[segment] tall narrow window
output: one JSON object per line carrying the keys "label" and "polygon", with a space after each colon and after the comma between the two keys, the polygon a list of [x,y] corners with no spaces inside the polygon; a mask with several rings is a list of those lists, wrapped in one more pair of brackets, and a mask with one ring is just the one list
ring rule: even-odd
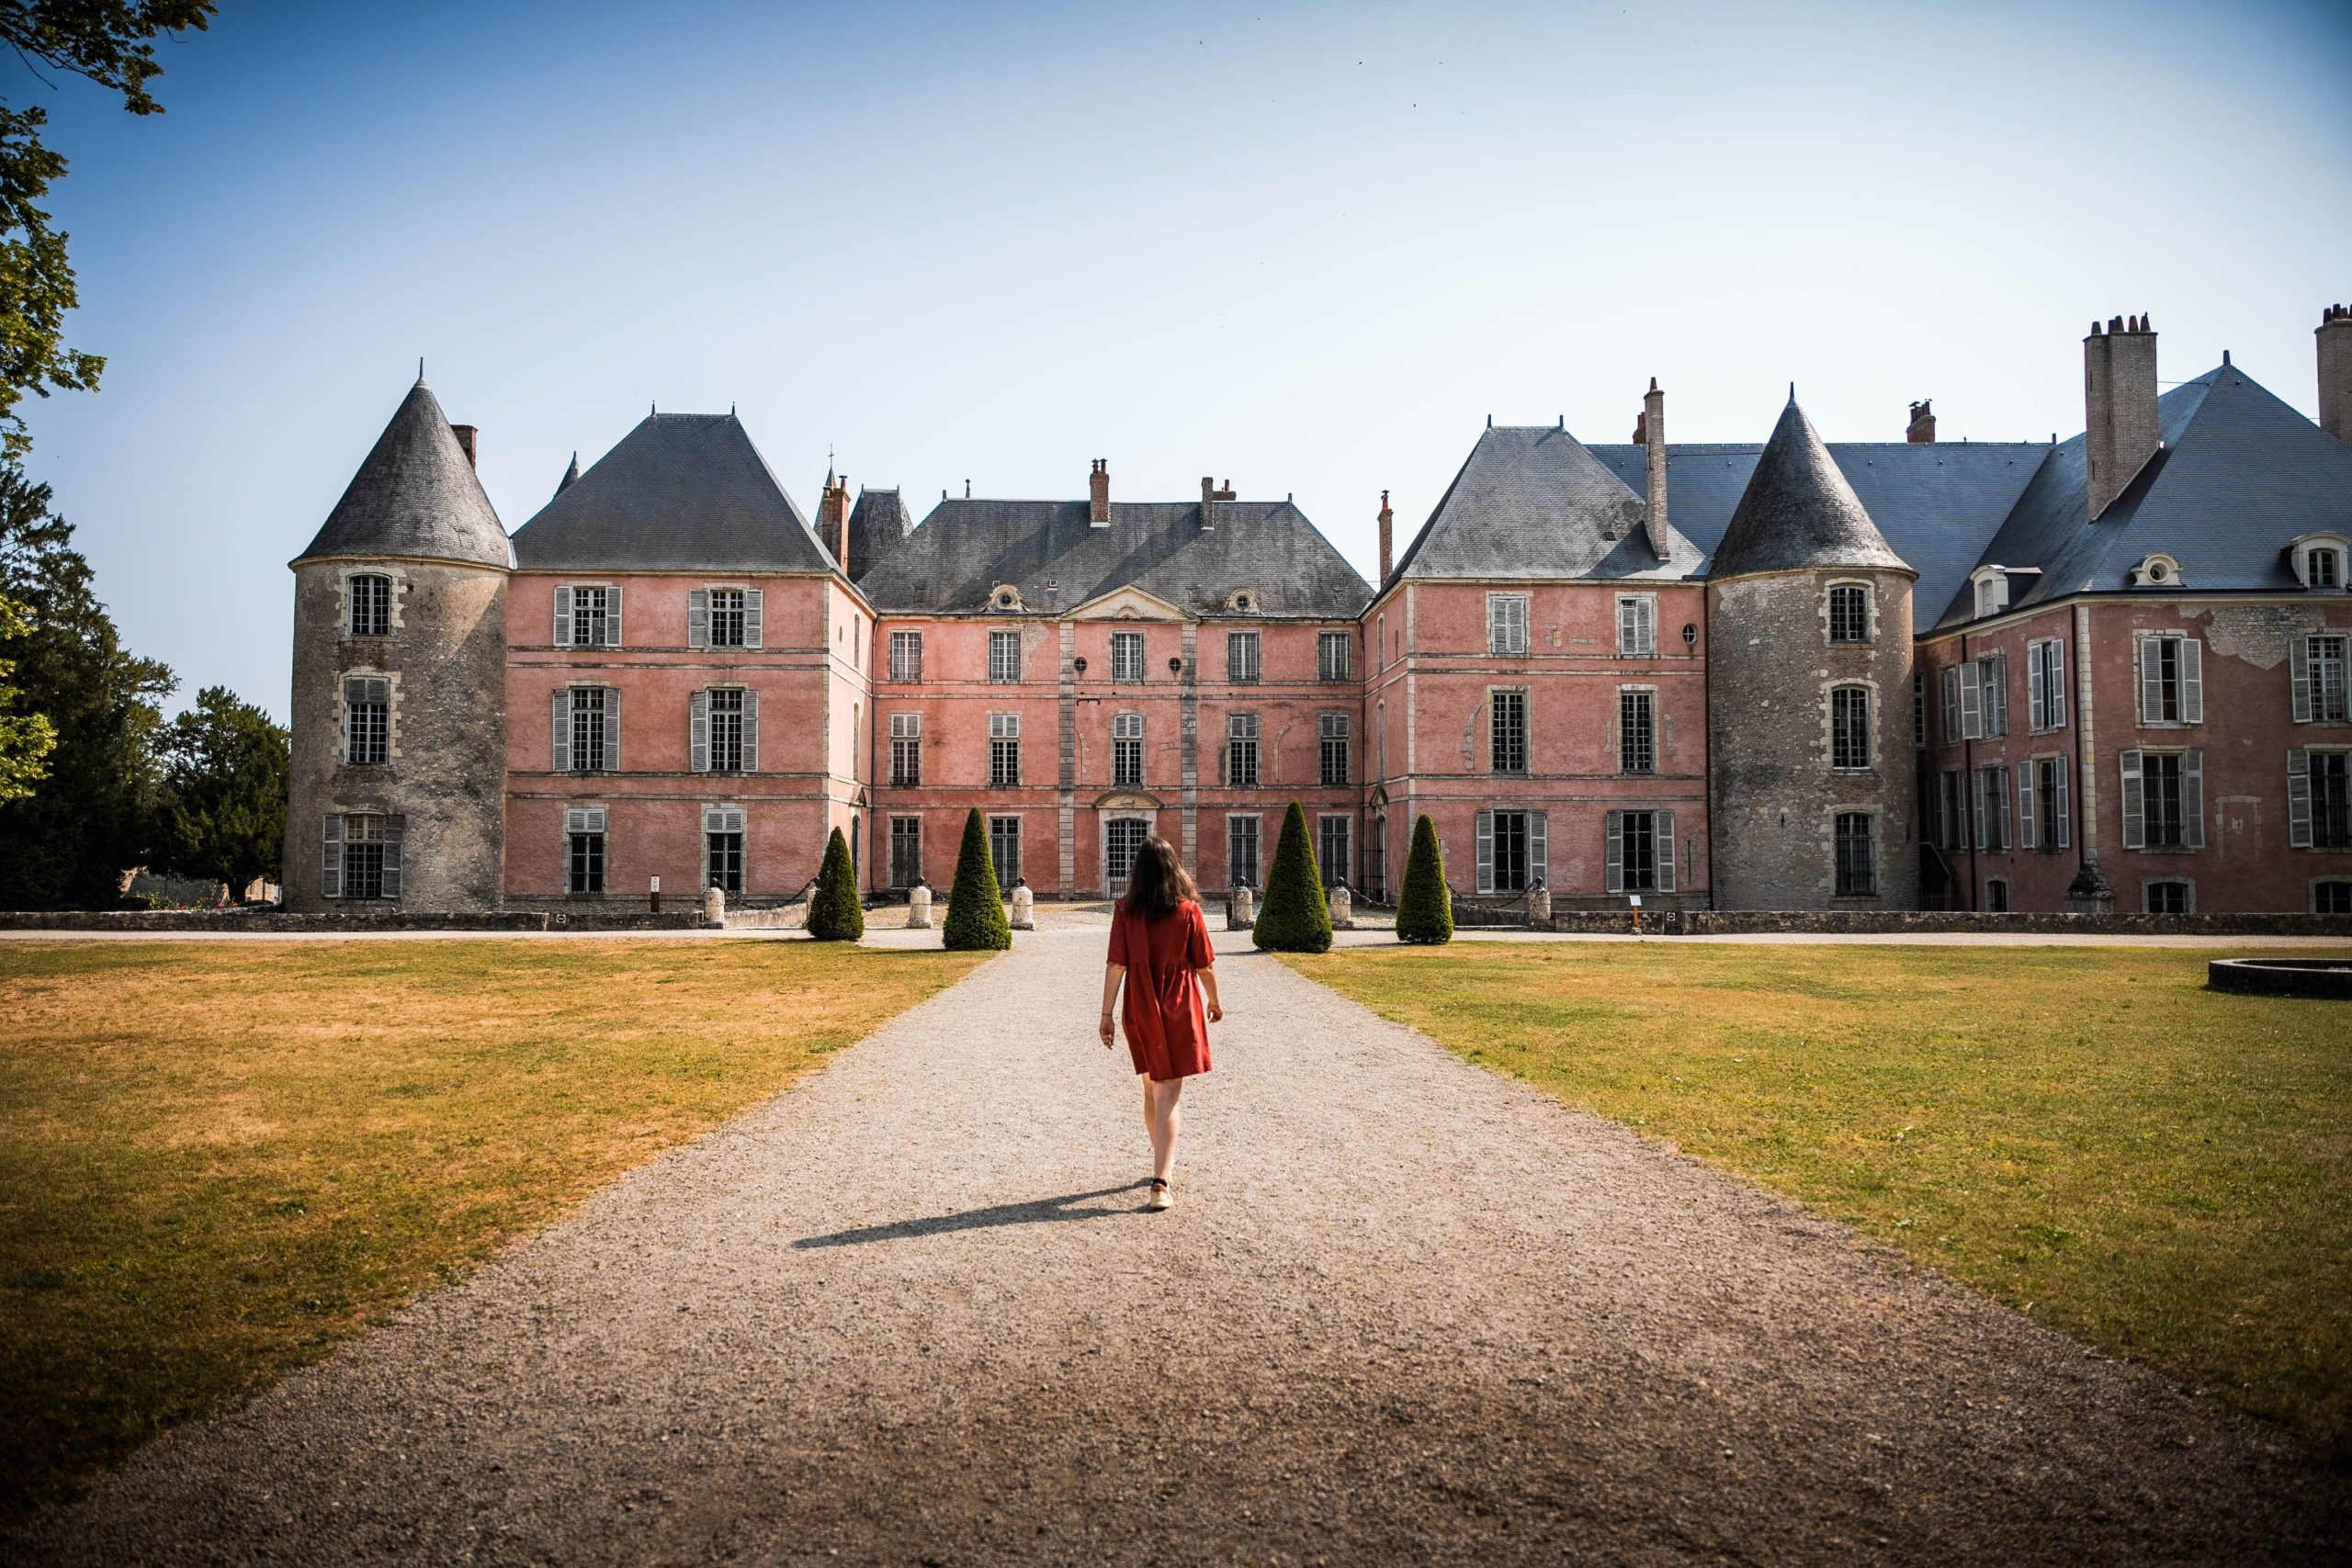
{"label": "tall narrow window", "polygon": [[2342,724],[2347,720],[2347,647],[2352,647],[2352,639],[2341,635],[2316,635],[2294,639],[2289,647],[2293,722]]}
{"label": "tall narrow window", "polygon": [[744,886],[743,864],[745,830],[745,812],[742,807],[715,806],[705,808],[704,824],[706,841],[706,887],[716,887],[729,894],[741,894]]}
{"label": "tall narrow window", "polygon": [[1327,713],[1318,716],[1320,782],[1325,786],[1345,785],[1351,782],[1351,718],[1345,713]]}
{"label": "tall narrow window", "polygon": [[1498,691],[1491,694],[1490,761],[1492,771],[1500,773],[1525,773],[1529,769],[1526,693],[1512,691]]}
{"label": "tall narrow window", "polygon": [[1488,891],[1499,893],[1526,891],[1531,880],[1530,814],[1523,811],[1496,811],[1487,814],[1489,820],[1491,866]]}
{"label": "tall narrow window", "polygon": [[1351,819],[1344,816],[1323,816],[1318,822],[1318,865],[1326,888],[1352,884]]}
{"label": "tall narrow window", "polygon": [[1623,689],[1620,693],[1619,731],[1620,770],[1625,773],[1649,773],[1656,770],[1655,694],[1647,690]]}
{"label": "tall narrow window", "polygon": [[568,770],[574,772],[613,771],[617,768],[616,690],[601,687],[571,687],[558,700],[568,700]]}
{"label": "tall narrow window", "polygon": [[747,693],[741,688],[718,688],[707,691],[708,753],[708,772],[733,773],[747,771],[746,727]]}
{"label": "tall narrow window", "polygon": [[345,761],[357,765],[382,765],[389,761],[389,717],[390,699],[390,677],[355,676],[344,679]]}
{"label": "tall narrow window", "polygon": [[739,648],[747,646],[747,591],[731,588],[715,588],[707,591],[707,645],[713,648]]}
{"label": "tall narrow window", "polygon": [[1112,723],[1112,741],[1113,784],[1114,787],[1140,788],[1143,784],[1143,717],[1140,713],[1114,714]]}
{"label": "tall narrow window", "polygon": [[1955,744],[1963,739],[1962,691],[1962,683],[1960,669],[1956,666],[1947,666],[1939,673],[1939,739],[1944,746]]}
{"label": "tall narrow window", "polygon": [[1253,817],[1231,817],[1227,818],[1228,886],[1259,886],[1260,818]]}
{"label": "tall narrow window", "polygon": [[378,574],[354,575],[346,581],[349,611],[348,634],[354,637],[380,637],[390,636],[392,584],[389,577]]}
{"label": "tall narrow window", "polygon": [[2026,763],[2019,771],[2018,795],[2019,842],[2022,848],[2052,852],[2071,846],[2068,760],[2064,757],[2043,757]]}
{"label": "tall narrow window", "polygon": [[1114,818],[1104,827],[1104,858],[1106,877],[1113,889],[1122,889],[1131,876],[1136,855],[1148,834],[1150,822],[1141,818]]}
{"label": "tall narrow window", "polygon": [[894,631],[890,637],[889,678],[893,682],[914,682],[922,680],[923,660],[923,637],[920,631]]}
{"label": "tall narrow window", "polygon": [[568,892],[577,895],[603,894],[605,885],[606,837],[607,814],[605,807],[576,807],[566,810]]}
{"label": "tall narrow window", "polygon": [[578,647],[616,646],[617,637],[612,614],[615,591],[605,587],[575,587],[567,590],[570,601],[569,645]]}
{"label": "tall narrow window", "polygon": [[1227,680],[1237,682],[1255,682],[1261,679],[1261,635],[1255,631],[1232,631],[1227,633]]}
{"label": "tall narrow window", "polygon": [[2201,750],[2159,751],[2131,749],[2120,751],[2122,836],[2124,847],[2131,849],[2198,849],[2203,847]]}
{"label": "tall narrow window", "polygon": [[994,787],[1012,787],[1020,784],[1020,716],[1012,714],[989,715],[989,750],[990,784]]}
{"label": "tall narrow window", "polygon": [[894,816],[888,820],[890,886],[894,889],[910,888],[922,876],[922,837],[920,818],[911,816]]}
{"label": "tall narrow window", "polygon": [[918,786],[922,782],[921,751],[921,716],[913,713],[897,713],[890,716],[890,779],[892,786],[901,788]]}
{"label": "tall narrow window", "polygon": [[1915,670],[1913,680],[1913,696],[1914,748],[1925,748],[1928,742],[1928,712],[1925,671]]}
{"label": "tall narrow window", "polygon": [[1874,835],[1874,818],[1869,813],[1837,813],[1834,821],[1835,893],[1840,897],[1871,896],[1876,893],[1876,863]]}
{"label": "tall narrow window", "polygon": [[1831,761],[1833,768],[1849,771],[1866,770],[1872,766],[1870,714],[1870,695],[1867,688],[1857,686],[1838,686],[1831,690]]}
{"label": "tall narrow window", "polygon": [[2327,851],[2352,849],[2352,754],[2343,750],[2295,750],[2288,753],[2289,840],[2290,847]]}
{"label": "tall narrow window", "polygon": [[1488,650],[1490,654],[1509,656],[1523,655],[1528,651],[1529,599],[1525,593],[1489,593],[1487,597]]}
{"label": "tall narrow window", "polygon": [[1142,683],[1147,678],[1146,646],[1145,634],[1135,631],[1115,631],[1111,634],[1112,679],[1114,683],[1126,684]]}
{"label": "tall narrow window", "polygon": [[1670,811],[1613,811],[1609,814],[1609,841],[1605,863],[1611,893],[1670,893],[1674,891],[1674,813]]}
{"label": "tall narrow window", "polygon": [[1827,601],[1828,639],[1835,643],[1863,643],[1870,640],[1869,615],[1870,605],[1868,588],[1854,584],[1837,584],[1829,589]]}
{"label": "tall narrow window", "polygon": [[2064,728],[2067,722],[2064,642],[2057,638],[2036,640],[2028,644],[2029,720],[2030,729],[2037,734]]}
{"label": "tall narrow window", "polygon": [[2136,640],[2140,693],[2140,723],[2149,726],[2189,725],[2202,723],[2201,645],[2196,638],[2168,634],[2143,636]]}
{"label": "tall narrow window", "polygon": [[1014,816],[997,816],[989,818],[989,835],[992,865],[1001,889],[1008,897],[1021,876],[1021,818]]}
{"label": "tall narrow window", "polygon": [[1317,635],[1317,672],[1319,681],[1329,682],[1349,681],[1351,671],[1350,634],[1344,631],[1324,630]]}
{"label": "tall narrow window", "polygon": [[1977,771],[1976,829],[1977,848],[1989,852],[2006,852],[2010,848],[2008,780],[2007,767],[1991,764]]}
{"label": "tall narrow window", "polygon": [[989,641],[989,680],[994,683],[1016,683],[1021,679],[1021,634],[1016,631],[991,631]]}
{"label": "tall narrow window", "polygon": [[1228,715],[1227,784],[1233,787],[1256,787],[1260,782],[1260,718],[1254,712]]}
{"label": "tall narrow window", "polygon": [[398,899],[401,889],[401,845],[402,818],[378,814],[351,814],[328,817],[323,897],[348,899]]}
{"label": "tall narrow window", "polygon": [[1656,599],[1649,595],[1623,595],[1617,599],[1617,637],[1619,656],[1648,658],[1656,655]]}

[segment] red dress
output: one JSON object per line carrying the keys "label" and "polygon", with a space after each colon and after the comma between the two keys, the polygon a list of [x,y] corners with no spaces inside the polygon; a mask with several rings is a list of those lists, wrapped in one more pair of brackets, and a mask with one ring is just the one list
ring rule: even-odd
{"label": "red dress", "polygon": [[1211,1070],[1207,1025],[1201,987],[1193,972],[1214,964],[1206,919],[1197,902],[1185,901],[1169,915],[1152,921],[1127,912],[1123,904],[1114,909],[1107,962],[1126,967],[1123,1021],[1136,1071],[1161,1082]]}

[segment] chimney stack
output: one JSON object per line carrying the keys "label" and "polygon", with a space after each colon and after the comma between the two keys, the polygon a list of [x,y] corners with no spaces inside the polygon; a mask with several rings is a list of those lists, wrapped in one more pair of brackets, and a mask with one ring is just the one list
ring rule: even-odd
{"label": "chimney stack", "polygon": [[1107,473],[1107,459],[1093,459],[1090,479],[1089,522],[1092,527],[1106,527],[1110,520],[1109,483]]}
{"label": "chimney stack", "polygon": [[1905,441],[1910,444],[1933,444],[1936,439],[1936,422],[1931,411],[1931,400],[1924,400],[1909,405],[1909,423],[1906,429]]}
{"label": "chimney stack", "polygon": [[1389,502],[1389,491],[1383,490],[1381,499],[1381,505],[1378,515],[1378,551],[1379,579],[1376,587],[1385,587],[1393,571],[1393,513]]}
{"label": "chimney stack", "polygon": [[849,518],[850,508],[845,475],[838,478],[829,471],[820,504],[818,531],[820,538],[831,538],[834,543],[837,563],[844,577],[851,575]]}
{"label": "chimney stack", "polygon": [[470,467],[478,469],[478,427],[469,424],[453,424],[451,429]]}
{"label": "chimney stack", "polygon": [[1662,562],[1669,557],[1669,535],[1668,518],[1668,480],[1663,395],[1654,377],[1645,399],[1639,425],[1645,452],[1646,472],[1644,519],[1648,544],[1654,555]]}
{"label": "chimney stack", "polygon": [[2317,329],[2318,389],[2321,425],[2340,441],[2352,446],[2352,308],[2341,303],[2324,309],[2321,326]]}
{"label": "chimney stack", "polygon": [[1215,509],[1216,502],[1236,500],[1236,493],[1228,479],[1223,488],[1218,487],[1211,477],[1204,476],[1201,482],[1202,495],[1200,509],[1200,525],[1204,530],[1215,527]]}
{"label": "chimney stack", "polygon": [[2157,402],[2156,338],[2148,316],[2111,318],[2103,331],[2096,321],[2085,344],[2089,517],[2096,521],[2131,484],[2160,446]]}

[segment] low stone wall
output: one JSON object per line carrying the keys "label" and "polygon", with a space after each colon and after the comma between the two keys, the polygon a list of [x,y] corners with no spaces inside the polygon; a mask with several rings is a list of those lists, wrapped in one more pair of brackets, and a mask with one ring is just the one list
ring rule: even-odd
{"label": "low stone wall", "polygon": [[549,929],[549,916],[536,912],[468,913],[382,910],[300,914],[267,911],[0,912],[0,930],[152,933],[234,933],[283,935],[390,931],[541,931]]}
{"label": "low stone wall", "polygon": [[[2352,916],[2276,913],[2159,915],[2121,913],[2108,917],[2048,912],[1886,911],[1792,911],[1644,910],[1640,930],[1650,934],[1697,935],[1813,934],[2019,934],[2231,936],[2326,936],[2352,941]],[[1625,933],[1634,930],[1631,910],[1615,912],[1556,911],[1549,930],[1583,934]]]}
{"label": "low stone wall", "polygon": [[798,930],[805,928],[808,906],[806,902],[775,907],[749,908],[729,908],[725,914],[725,930],[766,931]]}

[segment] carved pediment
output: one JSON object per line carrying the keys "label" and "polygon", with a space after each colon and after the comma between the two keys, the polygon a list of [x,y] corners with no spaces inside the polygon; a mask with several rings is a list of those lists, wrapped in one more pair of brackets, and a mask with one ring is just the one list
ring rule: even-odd
{"label": "carved pediment", "polygon": [[1124,620],[1181,622],[1193,618],[1178,606],[1131,585],[1118,588],[1079,605],[1069,612],[1069,618],[1076,620]]}
{"label": "carved pediment", "polygon": [[1162,802],[1148,794],[1134,790],[1113,790],[1098,797],[1094,804],[1096,809],[1111,811],[1157,812],[1163,808]]}

